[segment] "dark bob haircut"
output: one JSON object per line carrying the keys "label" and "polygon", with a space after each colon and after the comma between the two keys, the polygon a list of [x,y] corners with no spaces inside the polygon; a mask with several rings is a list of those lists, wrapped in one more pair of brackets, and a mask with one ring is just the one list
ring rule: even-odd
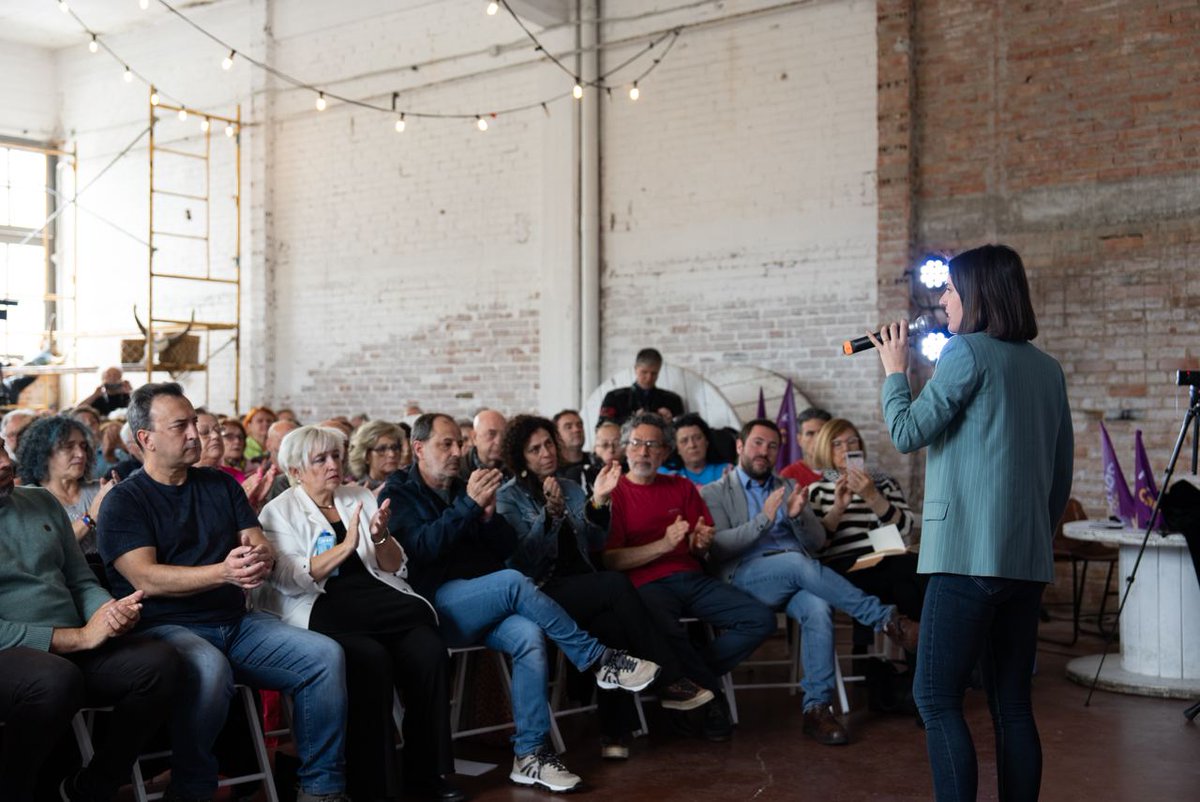
{"label": "dark bob haircut", "polygon": [[552,421],[543,417],[528,415],[518,415],[509,422],[504,431],[502,442],[502,453],[506,466],[513,475],[521,477],[527,470],[524,454],[524,450],[531,437],[539,430],[547,432],[554,443],[558,452],[562,450],[556,427]]}
{"label": "dark bob haircut", "polygon": [[1028,341],[1037,337],[1038,329],[1023,262],[1014,249],[1003,245],[987,245],[964,252],[950,260],[949,273],[962,304],[962,319],[957,334],[980,332],[1004,341]]}
{"label": "dark bob haircut", "polygon": [[95,446],[90,430],[82,422],[62,414],[36,420],[22,432],[17,454],[17,471],[24,485],[41,485],[49,479],[49,462],[55,449],[64,445],[73,433],[79,432],[87,445],[86,463],[81,482],[91,482],[96,460]]}

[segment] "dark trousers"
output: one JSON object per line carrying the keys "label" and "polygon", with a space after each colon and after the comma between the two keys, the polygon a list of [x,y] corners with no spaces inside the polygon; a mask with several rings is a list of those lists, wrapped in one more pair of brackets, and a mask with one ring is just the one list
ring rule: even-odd
{"label": "dark trousers", "polygon": [[849,567],[854,564],[852,559],[836,560],[830,563],[830,567],[842,574],[854,585],[868,594],[875,596],[885,603],[895,605],[901,613],[915,621],[920,621],[928,577],[917,573],[918,555],[907,553],[887,557],[876,566],[855,572],[848,572]]}
{"label": "dark trousers", "polygon": [[1033,800],[1038,797],[1042,765],[1041,745],[1032,712],[1031,683],[1036,655],[1038,619],[1044,584],[1030,581],[936,573],[930,579],[923,612],[916,673],[913,686],[914,697],[924,721],[935,794],[939,802],[977,799],[978,771],[975,748],[963,714],[963,697],[974,665],[980,664],[995,731],[999,797],[1002,802]]}
{"label": "dark trousers", "polygon": [[[656,629],[641,597],[623,573],[610,570],[551,579],[541,586],[541,591],[559,604],[581,627],[607,647],[626,650],[637,657],[651,660],[661,665],[660,681],[669,684],[683,676],[681,662],[671,649],[669,644]],[[611,738],[627,736],[636,728],[637,720],[632,694],[619,690],[600,691],[596,695],[602,734]]]}
{"label": "dark trousers", "polygon": [[0,761],[0,784],[5,800],[33,800],[38,771],[68,730],[71,718],[81,706],[113,706],[105,737],[94,744],[96,753],[88,767],[80,774],[78,786],[84,793],[101,798],[112,796],[121,784],[128,782],[133,761],[167,716],[179,662],[176,652],[168,645],[134,635],[113,640],[94,650],[58,655],[20,647],[0,651],[0,717],[5,721],[4,746]]}
{"label": "dark trousers", "polygon": [[[777,629],[776,615],[771,609],[748,594],[731,585],[699,572],[680,572],[642,585],[638,590],[656,626],[668,641],[674,653],[680,656],[685,675],[716,694],[721,692],[720,677],[754,652],[759,645]],[[699,651],[693,646],[684,625],[678,622],[683,616],[694,617],[719,629],[718,637]]]}
{"label": "dark trousers", "polygon": [[371,636],[324,633],[339,643],[345,652],[348,696],[346,747],[347,790],[354,799],[399,797],[392,712],[393,690],[398,690],[404,706],[404,774],[409,784],[454,771],[449,715],[448,656],[446,647],[435,627],[421,625],[401,633]]}

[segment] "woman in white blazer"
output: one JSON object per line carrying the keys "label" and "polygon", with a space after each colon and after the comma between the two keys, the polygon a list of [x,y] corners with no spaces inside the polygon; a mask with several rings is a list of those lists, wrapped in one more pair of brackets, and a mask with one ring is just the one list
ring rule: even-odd
{"label": "woman in white blazer", "polygon": [[390,799],[399,797],[391,716],[393,687],[399,691],[404,702],[404,776],[407,789],[445,800],[465,798],[445,777],[453,771],[447,679],[447,650],[438,632],[435,609],[408,585],[404,551],[388,533],[389,504],[379,507],[373,494],[359,485],[342,485],[343,433],[330,427],[304,426],[288,434],[280,445],[279,462],[293,486],[264,507],[260,517],[264,532],[275,548],[276,564],[269,583],[256,598],[259,608],[278,613],[286,623],[323,633],[337,640],[346,652],[348,699],[346,755],[348,790],[355,799]]}

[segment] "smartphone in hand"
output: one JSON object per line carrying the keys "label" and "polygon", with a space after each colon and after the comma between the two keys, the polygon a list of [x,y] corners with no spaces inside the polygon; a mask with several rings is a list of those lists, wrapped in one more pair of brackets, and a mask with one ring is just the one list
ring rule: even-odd
{"label": "smartphone in hand", "polygon": [[846,470],[848,471],[852,469],[865,470],[865,460],[863,451],[847,451],[845,457]]}

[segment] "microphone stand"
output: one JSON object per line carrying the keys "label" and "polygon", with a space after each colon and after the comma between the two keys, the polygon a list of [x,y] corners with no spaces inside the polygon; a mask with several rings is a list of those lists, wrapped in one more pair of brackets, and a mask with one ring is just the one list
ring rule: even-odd
{"label": "microphone stand", "polygon": [[[1156,520],[1188,432],[1192,429],[1191,469],[1194,476],[1197,472],[1200,443],[1200,387],[1193,383],[1190,387],[1188,408],[1162,480],[1161,488],[1148,521],[1143,538],[1132,569],[1126,580],[1126,587],[1117,611],[1113,627],[1106,636],[1103,652],[1084,703],[1085,707],[1089,706],[1112,642],[1118,631],[1121,615],[1127,602]],[[1200,700],[1185,711],[1185,715],[1190,721],[1200,714]]]}

